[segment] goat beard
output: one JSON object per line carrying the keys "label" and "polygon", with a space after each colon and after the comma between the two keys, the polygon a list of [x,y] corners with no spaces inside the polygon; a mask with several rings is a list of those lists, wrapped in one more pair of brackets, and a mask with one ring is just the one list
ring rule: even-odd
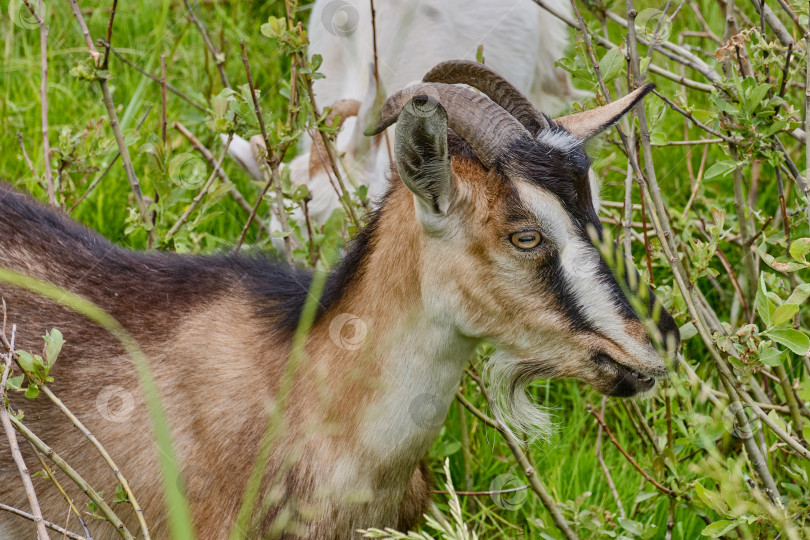
{"label": "goat beard", "polygon": [[549,378],[553,375],[548,368],[551,363],[534,360],[530,362],[513,356],[506,352],[498,350],[492,355],[486,365],[486,377],[487,389],[491,396],[490,406],[495,417],[509,432],[519,440],[526,440],[530,443],[538,439],[548,440],[553,431],[551,416],[547,409],[534,402],[528,394],[528,386],[537,379]]}

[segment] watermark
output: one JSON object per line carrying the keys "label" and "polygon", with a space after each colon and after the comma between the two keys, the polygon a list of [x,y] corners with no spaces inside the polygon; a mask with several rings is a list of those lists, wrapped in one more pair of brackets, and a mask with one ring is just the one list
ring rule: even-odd
{"label": "watermark", "polygon": [[40,27],[36,19],[44,20],[46,9],[44,1],[40,10],[37,0],[29,0],[29,4],[36,11],[36,17],[22,0],[10,0],[8,7],[8,14],[13,23],[18,26],[25,29],[32,29]]}
{"label": "watermark", "polygon": [[750,439],[757,431],[759,422],[759,418],[749,405],[738,401],[731,402],[723,413],[723,422],[726,428],[733,436],[744,439]]}
{"label": "watermark", "polygon": [[326,5],[321,15],[321,21],[326,30],[330,33],[338,37],[346,37],[352,35],[356,30],[359,24],[360,19],[360,15],[357,9],[351,4],[343,0],[333,0]]}
{"label": "watermark", "polygon": [[413,422],[418,426],[425,429],[435,429],[441,427],[446,414],[446,406],[443,400],[439,396],[428,393],[424,393],[415,397],[410,403],[408,408],[409,414]]}
{"label": "watermark", "polygon": [[[405,105],[404,110],[414,116],[425,118],[436,115],[441,106],[438,97],[438,90],[430,87],[426,87],[416,95]],[[442,108],[442,113],[444,112]]]}
{"label": "watermark", "polygon": [[182,476],[178,475],[176,482],[177,488],[181,492],[188,502],[198,502],[210,497],[210,495],[214,487],[214,477],[204,468],[192,465],[184,469]]}
{"label": "watermark", "polygon": [[200,187],[206,179],[207,173],[207,166],[204,160],[194,154],[188,153],[180,153],[172,158],[168,169],[170,181],[175,184],[187,189],[195,189]]}
{"label": "watermark", "polygon": [[[591,251],[584,254],[576,248],[582,244],[572,242],[561,251],[560,256],[560,266],[565,269],[567,274],[573,278],[586,278],[595,275],[596,264],[588,258],[596,259],[599,254],[595,254]],[[586,247],[583,251],[589,249]]]}
{"label": "watermark", "polygon": [[666,15],[663,11],[653,8],[648,8],[639,12],[636,18],[636,26],[640,28],[640,34],[645,38],[649,40],[655,39],[659,41],[663,41],[667,40],[671,32],[672,28],[671,22],[668,21]]}
{"label": "watermark", "polygon": [[365,342],[368,332],[368,328],[365,322],[355,315],[348,313],[340,313],[331,320],[329,327],[329,334],[332,341],[338,346],[346,350],[352,351],[360,349]]}
{"label": "watermark", "polygon": [[109,422],[120,423],[125,422],[129,420],[135,408],[135,400],[132,394],[127,390],[119,386],[112,385],[103,387],[96,398],[95,404],[98,411],[103,418]]}
{"label": "watermark", "polygon": [[510,473],[506,473],[498,476],[493,479],[490,485],[490,497],[495,504],[504,510],[511,511],[521,508],[527,498],[528,493],[525,484],[516,476]]}

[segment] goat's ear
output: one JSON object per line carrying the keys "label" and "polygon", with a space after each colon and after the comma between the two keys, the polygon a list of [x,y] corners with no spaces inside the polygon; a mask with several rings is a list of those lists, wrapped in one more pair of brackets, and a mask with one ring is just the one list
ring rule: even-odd
{"label": "goat's ear", "polygon": [[396,127],[395,162],[399,174],[404,183],[416,196],[418,201],[426,212],[440,215],[447,212],[455,193],[455,182],[451,170],[447,136],[448,125],[446,112],[438,102],[428,96],[415,96],[403,109],[398,118]]}
{"label": "goat's ear", "polygon": [[554,122],[565,129],[570,133],[580,139],[587,140],[616,124],[628,112],[648,93],[656,87],[652,83],[639,88],[627,95],[609,104],[591,110],[573,114],[555,119]]}

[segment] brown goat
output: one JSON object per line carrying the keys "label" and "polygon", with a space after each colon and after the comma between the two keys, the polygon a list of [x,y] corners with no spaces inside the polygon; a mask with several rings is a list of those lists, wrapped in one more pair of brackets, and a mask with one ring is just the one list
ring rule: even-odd
{"label": "brown goat", "polygon": [[[522,387],[538,377],[574,377],[609,395],[628,396],[651,390],[666,370],[629,301],[587,236],[600,230],[584,141],[617,122],[648,90],[643,87],[608,106],[553,121],[536,111],[514,88],[486,68],[470,62],[448,62],[430,71],[425,82],[397,93],[386,102],[378,131],[397,121],[396,164],[388,194],[328,280],[285,411],[286,426],[273,447],[249,537],[342,539],[356,537],[359,527],[413,527],[431,501],[422,460],[442,423],[422,421],[414,412],[427,402],[444,417],[475,346],[486,338],[498,347],[489,369],[493,390],[504,395],[497,413],[520,430],[543,420],[526,398]],[[170,422],[199,539],[223,539],[233,526],[311,280],[310,274],[258,256],[188,256],[123,250],[59,213],[0,184],[0,266],[42,279],[92,300],[112,315],[138,339],[150,361]],[[116,340],[97,325],[57,304],[0,282],[20,349],[39,350],[43,332],[58,327],[67,339],[49,386],[106,446],[130,482],[156,538],[168,537],[155,447],[133,364]],[[25,412],[25,423],[79,471],[97,489],[112,494],[117,482],[89,445],[43,398],[28,401],[13,393],[12,406]],[[25,495],[10,461],[0,469],[0,502],[25,508]],[[117,393],[135,401],[130,415],[123,419],[100,413],[99,397]],[[47,520],[66,515],[63,497],[40,482],[39,496]],[[33,531],[32,523],[7,514],[0,516],[0,538],[21,538]],[[657,322],[662,334],[678,338],[673,319],[663,310]],[[117,535],[108,524],[91,523],[98,539]],[[468,83],[486,95],[451,83]],[[134,515],[124,519],[133,530]],[[0,455],[9,455],[3,441]]]}

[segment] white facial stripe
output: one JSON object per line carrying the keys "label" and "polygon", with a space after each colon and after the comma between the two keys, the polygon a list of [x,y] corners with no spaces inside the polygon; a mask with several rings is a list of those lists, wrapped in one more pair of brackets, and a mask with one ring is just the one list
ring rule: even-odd
{"label": "white facial stripe", "polygon": [[[625,321],[615,305],[613,291],[602,282],[598,272],[600,261],[599,254],[589,242],[579,237],[569,216],[557,198],[543,189],[526,182],[518,182],[517,189],[524,204],[533,211],[544,228],[545,236],[558,247],[560,255],[560,261],[570,287],[581,308],[593,325],[609,338],[624,348],[630,358],[615,360],[632,362],[642,369],[656,367],[660,364],[660,359],[651,344],[641,344],[627,333]],[[555,226],[546,228],[548,223]]]}

